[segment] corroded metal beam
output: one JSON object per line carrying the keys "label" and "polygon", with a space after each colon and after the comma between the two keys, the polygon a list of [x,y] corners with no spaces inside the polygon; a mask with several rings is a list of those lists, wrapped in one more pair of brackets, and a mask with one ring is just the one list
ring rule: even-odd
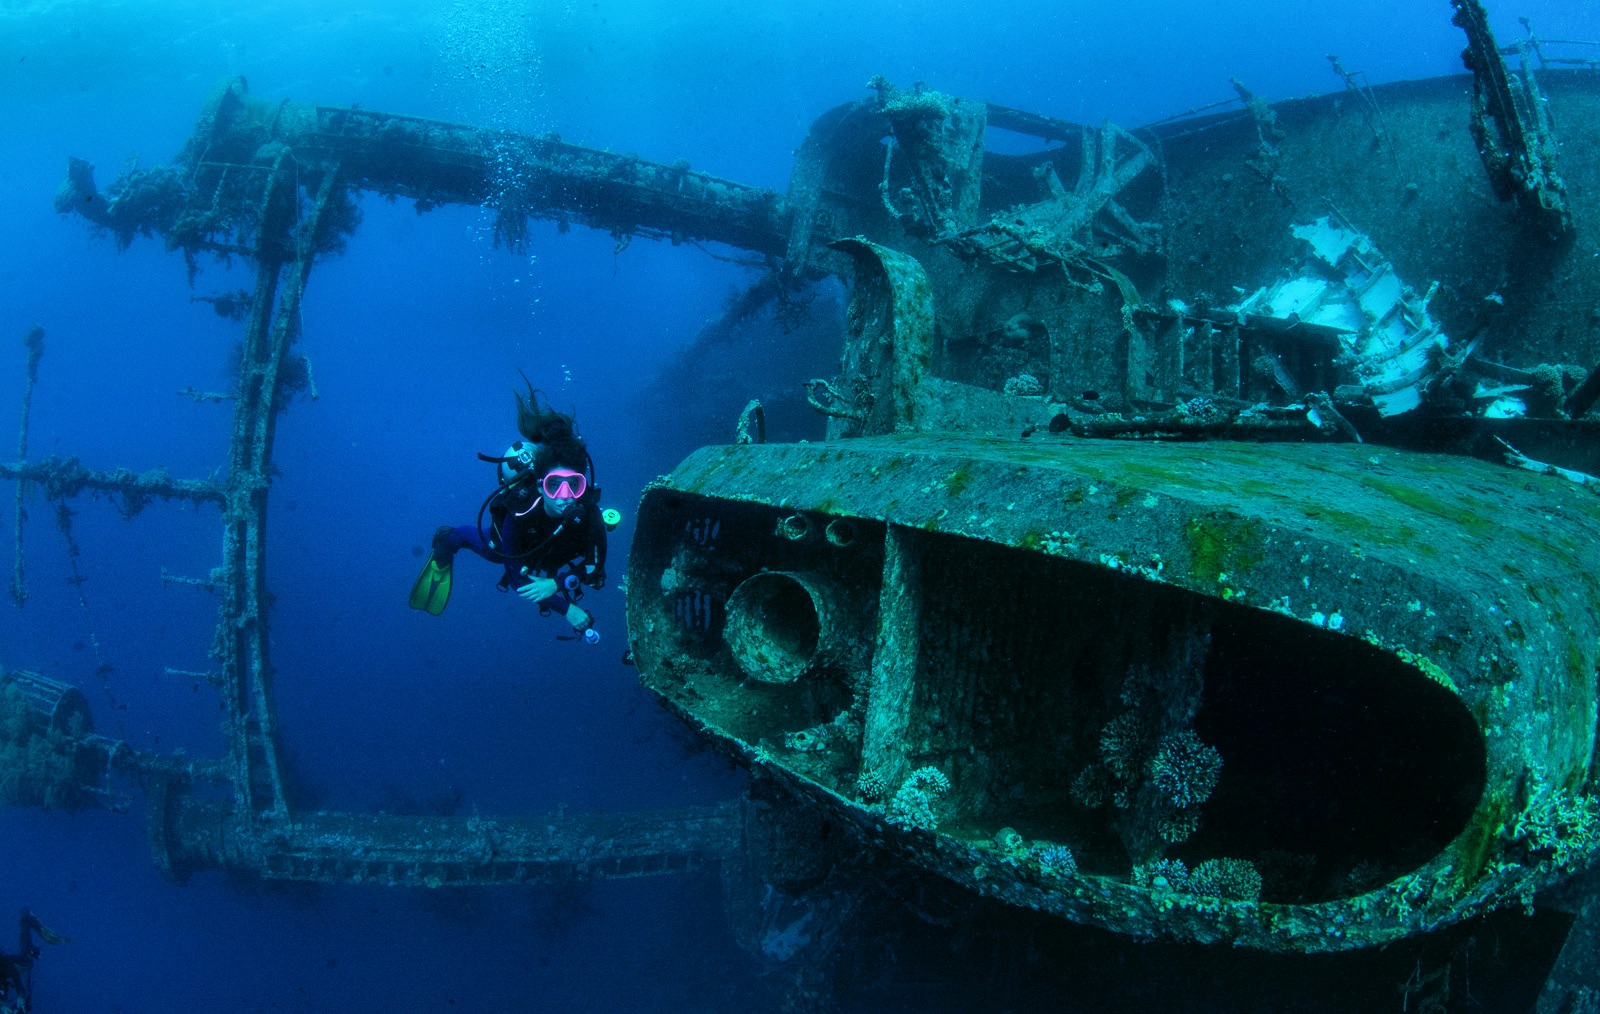
{"label": "corroded metal beam", "polygon": [[257,832],[250,816],[229,805],[203,801],[158,786],[152,797],[151,840],[159,868],[178,880],[199,869],[216,868],[272,879],[426,887],[548,882],[578,879],[615,879],[684,871],[724,860],[742,848],[744,818],[743,803],[679,810],[621,814],[552,814],[514,818],[446,817],[337,813],[298,814],[266,836]]}
{"label": "corroded metal beam", "polygon": [[[1571,229],[1571,218],[1565,195],[1565,184],[1555,167],[1555,143],[1544,96],[1540,91],[1526,58],[1519,77],[1510,74],[1488,23],[1488,15],[1480,0],[1452,0],[1455,11],[1452,22],[1464,30],[1468,44],[1462,54],[1463,63],[1475,76],[1471,131],[1495,192],[1503,200],[1514,200],[1527,216],[1552,239],[1559,239]],[[1494,123],[1494,135],[1490,134],[1489,121]]]}
{"label": "corroded metal beam", "polygon": [[[338,166],[325,167],[311,211],[303,221],[293,222],[293,202],[278,202],[277,191],[293,187],[298,169],[285,152],[279,154],[264,198],[263,235],[293,230],[295,249],[280,290],[277,279],[285,261],[264,253],[258,263],[257,287],[241,363],[241,377],[230,449],[230,498],[224,517],[223,601],[214,651],[222,666],[224,699],[229,714],[230,742],[239,791],[249,811],[280,820],[287,815],[275,713],[272,703],[265,559],[267,504],[276,418],[282,404],[283,370],[298,329],[299,305],[316,250],[316,241],[339,177]],[[274,214],[282,214],[286,221],[274,222]]]}
{"label": "corroded metal beam", "polygon": [[520,247],[530,218],[599,228],[623,240],[636,234],[679,242],[715,241],[776,258],[785,252],[790,219],[781,194],[693,171],[686,160],[665,164],[565,142],[553,134],[538,136],[345,107],[253,100],[240,79],[227,85],[208,108],[176,166],[129,171],[101,195],[94,186],[92,165],[74,159],[55,206],[61,211],[76,211],[128,242],[137,234],[161,233],[170,245],[192,251],[248,252],[250,206],[241,203],[253,190],[251,183],[286,156],[292,167],[314,171],[340,165],[342,187],[415,200],[419,211],[448,203],[496,208],[495,241]]}
{"label": "corroded metal beam", "polygon": [[[26,373],[19,430],[17,460],[26,462],[32,400],[43,350],[44,329],[36,324],[25,336],[24,343],[27,350]],[[11,595],[19,608],[26,602],[25,567],[23,536],[26,519],[26,481],[18,478],[14,512],[14,533],[15,555]]]}
{"label": "corroded metal beam", "polygon": [[0,463],[0,479],[10,479],[37,484],[47,499],[56,500],[77,496],[85,491],[114,494],[124,499],[123,513],[134,514],[151,499],[178,500],[196,504],[205,503],[224,504],[227,498],[227,488],[224,484],[203,480],[174,479],[161,467],[138,474],[124,468],[108,472],[85,469],[74,456],[66,458],[47,457],[33,462]]}

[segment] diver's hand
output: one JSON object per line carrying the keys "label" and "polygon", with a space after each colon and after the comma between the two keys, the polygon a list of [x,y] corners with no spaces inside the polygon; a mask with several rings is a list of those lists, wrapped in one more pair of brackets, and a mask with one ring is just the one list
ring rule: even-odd
{"label": "diver's hand", "polygon": [[528,583],[519,587],[516,592],[526,600],[537,602],[542,601],[553,596],[557,593],[557,584],[553,579],[542,577],[531,577]]}
{"label": "diver's hand", "polygon": [[582,632],[590,628],[592,624],[592,619],[588,613],[576,605],[570,605],[565,615],[568,622],[576,632]]}

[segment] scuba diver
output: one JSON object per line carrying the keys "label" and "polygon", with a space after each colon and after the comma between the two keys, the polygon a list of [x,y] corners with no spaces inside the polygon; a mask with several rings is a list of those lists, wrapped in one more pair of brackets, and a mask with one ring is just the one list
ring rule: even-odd
{"label": "scuba diver", "polygon": [[19,923],[19,952],[15,955],[0,952],[0,1014],[18,1014],[31,1010],[32,992],[31,969],[42,951],[34,941],[35,933],[42,942],[53,945],[68,942],[68,938],[50,931],[25,907],[21,911]]}
{"label": "scuba diver", "polygon": [[600,508],[593,462],[571,416],[552,410],[529,384],[527,396],[516,393],[519,439],[497,457],[480,453],[478,458],[497,465],[498,485],[482,503],[475,524],[439,527],[433,538],[431,555],[410,594],[410,606],[437,616],[443,612],[450,594],[453,558],[464,547],[505,569],[497,587],[503,591],[515,589],[522,598],[539,605],[541,615],[561,613],[574,631],[571,636],[595,645],[600,640],[589,613],[578,605],[585,587],[597,589],[604,587],[607,534],[621,518],[617,511]]}

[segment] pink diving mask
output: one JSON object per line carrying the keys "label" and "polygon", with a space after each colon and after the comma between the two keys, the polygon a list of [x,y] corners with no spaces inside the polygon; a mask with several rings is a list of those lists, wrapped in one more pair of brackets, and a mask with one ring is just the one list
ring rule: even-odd
{"label": "pink diving mask", "polygon": [[587,479],[583,473],[561,468],[556,468],[549,471],[540,482],[544,496],[554,500],[576,500],[582,497],[587,489]]}

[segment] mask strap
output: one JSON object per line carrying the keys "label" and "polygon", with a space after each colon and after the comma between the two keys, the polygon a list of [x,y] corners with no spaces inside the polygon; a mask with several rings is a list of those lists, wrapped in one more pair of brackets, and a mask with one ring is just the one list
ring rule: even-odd
{"label": "mask strap", "polygon": [[534,508],[539,506],[542,502],[543,497],[537,497],[529,507],[522,511],[518,512],[514,512],[515,516],[520,518],[531,512]]}

